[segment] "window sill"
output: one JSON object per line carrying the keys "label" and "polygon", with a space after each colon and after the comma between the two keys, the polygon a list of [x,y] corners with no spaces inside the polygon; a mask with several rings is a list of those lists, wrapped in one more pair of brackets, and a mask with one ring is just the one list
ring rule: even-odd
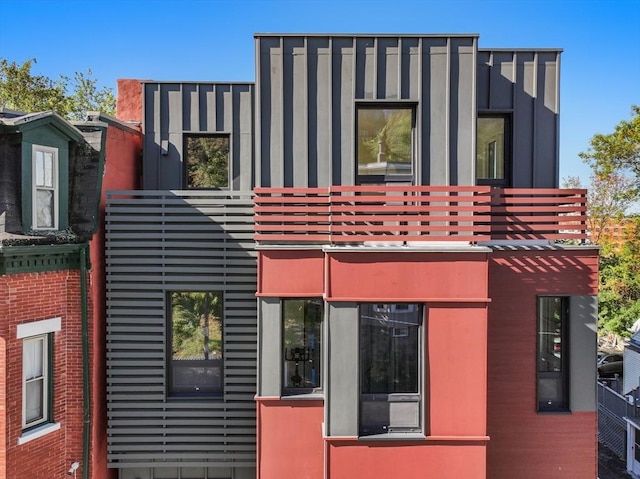
{"label": "window sill", "polygon": [[24,434],[18,438],[18,445],[21,445],[46,435],[55,431],[59,430],[61,426],[60,423],[48,423],[38,427],[22,433]]}
{"label": "window sill", "polygon": [[324,400],[324,393],[301,393],[299,394],[284,394],[279,398],[282,400],[296,400],[294,401],[303,400],[314,400],[312,401]]}
{"label": "window sill", "polygon": [[363,436],[358,436],[358,441],[424,441],[427,439],[425,435],[421,433],[405,433],[397,432],[395,433],[389,433],[375,434]]}

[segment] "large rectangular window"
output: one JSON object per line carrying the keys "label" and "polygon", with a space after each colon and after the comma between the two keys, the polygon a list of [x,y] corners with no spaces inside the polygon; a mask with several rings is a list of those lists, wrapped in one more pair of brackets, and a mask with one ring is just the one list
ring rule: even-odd
{"label": "large rectangular window", "polygon": [[184,153],[185,163],[185,188],[229,188],[229,174],[230,140],[228,135],[189,135],[185,137]]}
{"label": "large rectangular window", "polygon": [[509,140],[509,123],[507,115],[480,115],[477,121],[477,152],[476,171],[477,183],[480,185],[489,185],[501,187],[509,186],[508,182],[510,165]]}
{"label": "large rectangular window", "polygon": [[537,373],[538,377],[537,382],[538,411],[568,411],[568,348],[567,334],[568,312],[568,297],[550,297],[538,298],[538,312]]}
{"label": "large rectangular window", "polygon": [[421,304],[360,304],[360,431],[362,435],[398,432],[421,432],[421,353],[422,341],[421,337],[423,314]]}
{"label": "large rectangular window", "polygon": [[170,379],[169,394],[173,396],[193,396],[222,394],[223,387],[223,297],[221,292],[201,291],[192,291],[188,292],[171,292],[169,296],[170,318],[170,334],[171,348],[169,360],[170,369],[169,373]]}
{"label": "large rectangular window", "polygon": [[400,106],[396,107],[380,107],[362,106],[357,109],[357,174],[359,183],[382,183],[391,181],[412,182],[414,173],[413,156],[414,145],[413,139],[414,121],[413,108]]}
{"label": "large rectangular window", "polygon": [[48,333],[23,339],[23,416],[22,425],[23,429],[28,429],[43,423],[50,422],[49,416],[50,412],[49,400],[50,392],[50,382],[49,359],[50,341]]}
{"label": "large rectangular window", "polygon": [[32,149],[33,189],[33,229],[56,229],[58,225],[58,166],[57,149],[38,145],[34,145]]}
{"label": "large rectangular window", "polygon": [[321,387],[321,331],[323,312],[323,299],[284,299],[283,304],[283,356],[284,392],[288,394],[298,394],[312,392]]}

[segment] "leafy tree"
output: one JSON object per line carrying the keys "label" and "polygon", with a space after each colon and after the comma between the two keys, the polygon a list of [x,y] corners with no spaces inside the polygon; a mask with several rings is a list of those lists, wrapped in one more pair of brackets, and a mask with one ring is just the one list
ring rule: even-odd
{"label": "leafy tree", "polygon": [[186,154],[188,187],[193,188],[225,188],[229,186],[229,138],[220,136],[194,136],[186,138]]}
{"label": "leafy tree", "polygon": [[33,58],[27,60],[21,65],[13,61],[11,62],[3,58],[0,62],[0,107],[27,112],[35,112],[52,110],[71,120],[80,120],[85,119],[87,111],[98,110],[108,115],[114,115],[116,100],[112,89],[106,87],[98,88],[97,79],[93,78],[91,70],[86,73],[76,72],[72,78],[61,75],[55,80],[45,76],[33,74],[31,70],[37,60]]}
{"label": "leafy tree", "polygon": [[632,109],[632,117],[630,121],[621,121],[610,134],[595,134],[590,141],[590,148],[585,152],[578,154],[581,158],[591,165],[596,176],[600,177],[607,176],[614,173],[623,176],[630,176],[633,181],[632,187],[626,192],[629,196],[637,198],[640,193],[640,106],[634,105]]}
{"label": "leafy tree", "polygon": [[626,240],[619,248],[612,242],[603,242],[600,258],[600,277],[599,310],[600,328],[606,331],[625,336],[629,336],[629,329],[640,317],[640,217],[627,218],[626,235]]}

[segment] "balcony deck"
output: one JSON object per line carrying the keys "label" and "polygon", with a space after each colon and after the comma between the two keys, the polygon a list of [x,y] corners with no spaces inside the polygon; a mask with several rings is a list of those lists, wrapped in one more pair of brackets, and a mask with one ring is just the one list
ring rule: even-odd
{"label": "balcony deck", "polygon": [[586,221],[586,189],[506,189],[475,186],[406,186],[334,186],[322,188],[256,188],[254,200],[255,239],[258,244],[290,244],[355,245],[379,243],[414,245],[432,242],[467,242],[472,244],[493,241],[524,241],[539,240],[581,243],[587,238]]}

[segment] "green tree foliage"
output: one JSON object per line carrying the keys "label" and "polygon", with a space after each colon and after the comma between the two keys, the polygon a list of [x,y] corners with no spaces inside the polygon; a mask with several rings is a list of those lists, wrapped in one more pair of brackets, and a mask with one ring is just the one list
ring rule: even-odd
{"label": "green tree foliage", "polygon": [[625,336],[630,334],[629,329],[640,317],[640,217],[627,218],[626,241],[620,246],[604,240],[600,256],[600,276],[599,309],[600,329]]}
{"label": "green tree foliage", "polygon": [[174,292],[171,296],[172,318],[172,355],[174,359],[217,359],[222,358],[222,294],[215,292]]}
{"label": "green tree foliage", "polygon": [[61,75],[56,80],[32,73],[32,67],[37,62],[34,58],[26,60],[22,65],[2,58],[0,62],[0,107],[29,113],[52,110],[64,117],[71,120],[81,120],[85,119],[87,111],[100,111],[108,115],[115,115],[116,100],[112,89],[106,87],[98,88],[97,79],[93,78],[91,70],[86,73],[76,72],[72,78]]}
{"label": "green tree foliage", "polygon": [[630,121],[622,120],[615,128],[613,133],[607,134],[597,134],[592,137],[588,151],[578,154],[582,159],[589,163],[598,177],[607,176],[613,173],[624,176],[630,175],[633,180],[633,186],[623,193],[637,199],[640,192],[640,106],[634,105],[632,109],[632,117]]}
{"label": "green tree foliage", "polygon": [[192,188],[225,188],[229,186],[229,138],[218,136],[195,136],[186,138],[186,148],[187,176],[188,182],[187,187]]}

